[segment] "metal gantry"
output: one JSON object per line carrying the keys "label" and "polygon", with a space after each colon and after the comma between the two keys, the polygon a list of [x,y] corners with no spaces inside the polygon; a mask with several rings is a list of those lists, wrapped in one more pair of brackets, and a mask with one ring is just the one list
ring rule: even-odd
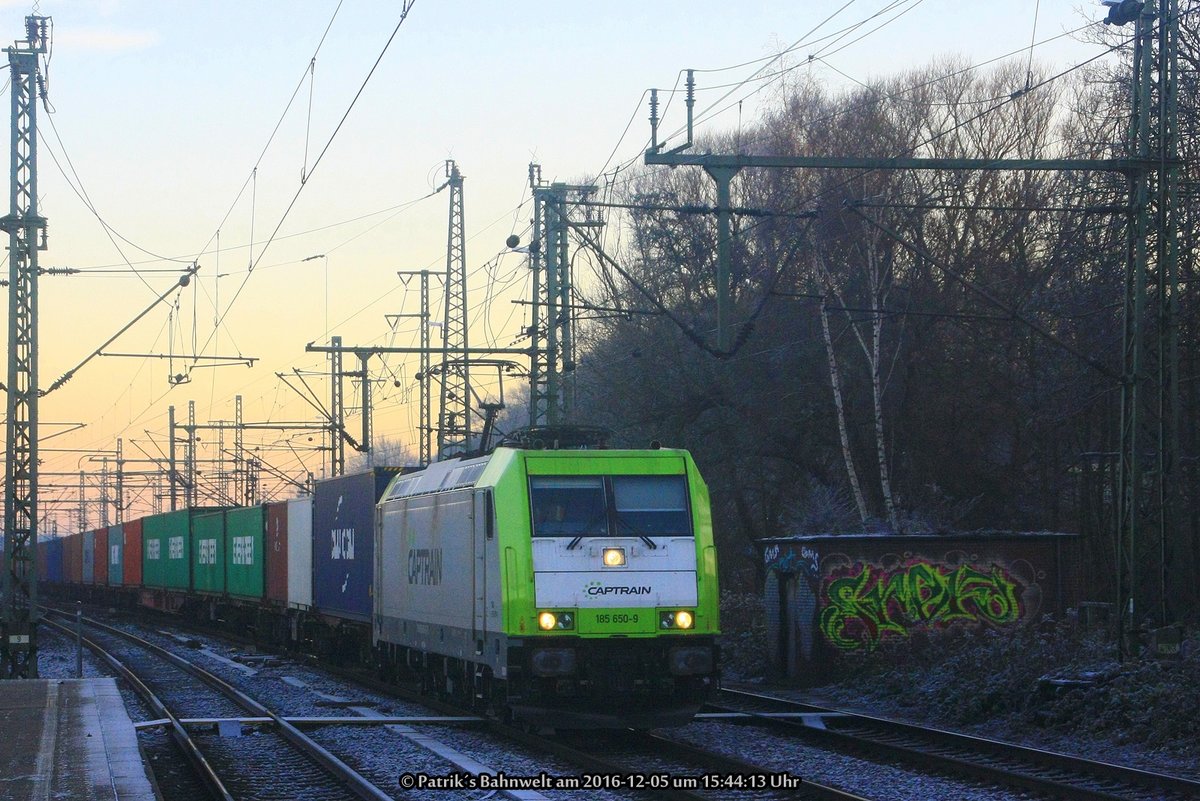
{"label": "metal gantry", "polygon": [[657,91],[651,90],[651,146],[644,156],[646,165],[700,166],[715,180],[717,193],[717,261],[716,278],[718,346],[728,353],[733,332],[731,270],[730,181],[742,169],[751,167],[792,169],[1017,170],[1120,172],[1128,178],[1127,240],[1122,371],[1118,377],[1122,388],[1115,544],[1117,568],[1116,597],[1120,617],[1119,648],[1123,657],[1131,654],[1134,629],[1171,624],[1170,597],[1179,589],[1169,568],[1182,530],[1175,518],[1179,495],[1178,456],[1178,302],[1179,154],[1177,130],[1178,57],[1178,0],[1113,4],[1107,22],[1120,25],[1136,23],[1131,118],[1122,159],[896,158],[698,154],[685,152],[693,142],[694,81],[688,70],[687,142],[668,151],[658,140]]}
{"label": "metal gantry", "polygon": [[47,17],[29,16],[25,18],[26,38],[7,48],[11,71],[11,164],[10,211],[0,225],[9,235],[9,300],[4,547],[0,595],[0,678],[32,678],[38,676],[36,627],[38,622],[36,567],[38,454],[37,449],[38,401],[37,299],[38,251],[46,248],[46,220],[38,214],[36,111],[42,84],[38,57],[48,51]]}
{"label": "metal gantry", "polygon": [[599,227],[604,224],[589,206],[581,218],[572,217],[572,212],[578,205],[588,203],[597,190],[595,186],[542,182],[540,165],[530,164],[529,178],[533,199],[532,239],[529,249],[529,261],[532,274],[530,401],[530,426],[552,425],[568,421],[573,406],[575,361],[574,346],[573,282],[571,265],[569,233],[572,228]]}
{"label": "metal gantry", "polygon": [[449,189],[449,203],[445,284],[445,314],[443,320],[443,342],[441,368],[441,417],[438,428],[438,454],[441,458],[470,451],[472,447],[471,434],[471,393],[469,375],[469,359],[462,355],[469,347],[463,188],[463,178],[455,162],[451,160],[446,162],[447,185]]}

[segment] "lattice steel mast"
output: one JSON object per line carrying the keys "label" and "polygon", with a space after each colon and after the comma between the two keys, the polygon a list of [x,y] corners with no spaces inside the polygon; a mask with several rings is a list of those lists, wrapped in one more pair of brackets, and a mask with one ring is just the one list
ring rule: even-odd
{"label": "lattice steel mast", "polygon": [[555,425],[569,420],[573,408],[575,359],[574,350],[574,318],[572,303],[573,283],[568,235],[571,228],[601,227],[604,223],[588,207],[582,219],[572,219],[571,208],[588,202],[598,189],[594,186],[542,182],[540,165],[530,164],[529,177],[533,200],[532,240],[529,250],[532,281],[530,400],[530,426]]}
{"label": "lattice steel mast", "polygon": [[37,305],[38,251],[46,248],[46,220],[38,215],[36,110],[41,81],[38,57],[48,50],[48,17],[28,16],[25,21],[27,38],[6,49],[11,67],[12,100],[10,213],[2,219],[2,228],[9,233],[9,301],[4,552],[0,601],[0,676],[8,678],[32,678],[38,676],[36,624],[38,619],[36,586],[37,500],[37,433],[39,392],[37,362]]}
{"label": "lattice steel mast", "polygon": [[438,454],[441,458],[471,451],[471,393],[469,380],[467,291],[463,191],[463,178],[454,161],[448,159],[446,163],[447,185],[450,191],[445,289],[445,314],[443,320],[443,346],[441,372],[440,420],[438,430]]}
{"label": "lattice steel mast", "polygon": [[1181,590],[1168,567],[1182,548],[1178,515],[1178,440],[1179,420],[1178,351],[1178,221],[1181,211],[1178,200],[1179,162],[1177,110],[1178,78],[1178,0],[1127,4],[1111,9],[1109,21],[1119,24],[1135,23],[1132,109],[1126,145],[1127,156],[1142,166],[1129,174],[1123,364],[1116,543],[1121,655],[1134,653],[1133,632],[1145,623],[1162,628],[1174,621],[1169,600]]}
{"label": "lattice steel mast", "polygon": [[399,271],[398,275],[406,285],[410,277],[419,275],[420,309],[418,313],[406,313],[385,315],[393,327],[397,320],[404,318],[415,318],[419,321],[420,355],[417,377],[420,391],[418,437],[420,465],[425,466],[433,462],[433,434],[431,396],[432,377],[431,370],[430,315],[430,291],[429,280],[432,274],[429,270]]}

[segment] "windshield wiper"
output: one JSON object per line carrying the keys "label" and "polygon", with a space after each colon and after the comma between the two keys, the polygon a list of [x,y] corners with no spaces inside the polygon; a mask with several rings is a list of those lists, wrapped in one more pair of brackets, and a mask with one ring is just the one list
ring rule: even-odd
{"label": "windshield wiper", "polygon": [[583,534],[578,536],[574,537],[566,547],[566,550],[572,550],[577,547],[583,538]]}
{"label": "windshield wiper", "polygon": [[[658,546],[651,538],[644,534],[637,533],[637,536],[653,550],[657,550]],[[632,525],[618,517],[617,522],[618,526],[627,530],[632,533],[634,533],[634,529]]]}

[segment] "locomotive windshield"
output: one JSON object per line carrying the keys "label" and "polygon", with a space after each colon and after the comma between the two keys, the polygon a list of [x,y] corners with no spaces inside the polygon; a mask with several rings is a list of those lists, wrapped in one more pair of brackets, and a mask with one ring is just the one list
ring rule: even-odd
{"label": "locomotive windshield", "polygon": [[606,496],[603,480],[598,477],[532,477],[530,482],[533,514],[533,536],[602,536],[608,533]]}
{"label": "locomotive windshield", "polygon": [[603,477],[531,476],[530,489],[534,537],[570,536],[575,538],[601,536],[690,536],[692,532],[687,500],[685,478],[681,476],[625,476]]}
{"label": "locomotive windshield", "polygon": [[615,497],[617,535],[652,536],[687,536],[691,534],[690,520],[688,514],[685,483],[683,476],[638,476],[634,477],[614,477],[612,481]]}

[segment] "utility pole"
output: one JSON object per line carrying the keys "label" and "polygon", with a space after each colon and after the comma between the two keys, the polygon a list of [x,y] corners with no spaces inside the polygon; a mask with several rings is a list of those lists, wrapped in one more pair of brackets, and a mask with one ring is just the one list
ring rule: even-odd
{"label": "utility pole", "polygon": [[1124,658],[1136,653],[1135,631],[1146,623],[1163,629],[1174,621],[1169,599],[1181,590],[1167,567],[1180,555],[1177,459],[1179,436],[1178,337],[1178,291],[1179,160],[1177,126],[1178,62],[1178,0],[1113,6],[1107,21],[1116,25],[1135,24],[1131,114],[1125,154],[1141,166],[1129,173],[1122,383],[1116,541],[1117,569],[1117,606],[1120,618],[1119,653]]}
{"label": "utility pole", "polygon": [[106,528],[109,524],[109,512],[108,507],[110,502],[108,489],[109,481],[108,458],[102,456],[101,465],[99,511],[98,525]]}
{"label": "utility pole", "polygon": [[234,443],[234,487],[235,497],[239,498],[244,497],[245,493],[244,448],[244,433],[243,408],[242,395],[235,395],[235,420]]}
{"label": "utility pole", "polygon": [[229,493],[229,476],[226,470],[225,421],[219,421],[217,427],[217,457],[216,480],[216,493],[220,503],[224,505],[231,497]]}
{"label": "utility pole", "polygon": [[86,501],[86,492],[85,471],[79,470],[78,495],[78,521],[79,531],[83,531],[87,529],[88,525]]}
{"label": "utility pole", "polygon": [[559,183],[543,184],[540,165],[530,164],[529,176],[533,198],[532,238],[529,250],[533,289],[530,333],[533,355],[530,372],[530,426],[553,425],[569,419],[573,407],[575,358],[574,353],[574,316],[571,299],[573,288],[568,232],[574,228],[598,228],[604,224],[588,207],[583,219],[572,219],[571,210],[577,204],[589,202],[598,187]]}
{"label": "utility pole", "polygon": [[197,470],[195,404],[194,400],[188,400],[188,423],[186,427],[187,434],[186,463],[185,506],[193,509],[197,504]]}
{"label": "utility pole", "polygon": [[168,409],[169,444],[168,469],[168,476],[170,491],[170,511],[176,511],[178,502],[177,495],[177,471],[176,448],[176,430],[175,409],[174,405],[170,405]]}
{"label": "utility pole", "polygon": [[9,234],[9,297],[4,544],[3,563],[0,572],[0,678],[37,678],[37,624],[40,617],[37,604],[38,362],[37,301],[38,251],[46,249],[46,221],[38,212],[36,111],[39,92],[44,96],[45,86],[39,71],[39,56],[47,52],[49,42],[47,17],[27,16],[25,20],[26,37],[7,49],[11,75],[11,158],[10,211],[0,222],[0,227]]}
{"label": "utility pole", "polygon": [[463,177],[454,161],[448,160],[446,164],[447,184],[449,188],[449,204],[445,285],[445,313],[443,319],[443,341],[441,371],[441,397],[438,433],[438,456],[443,457],[471,451],[471,392],[469,378],[469,360],[451,355],[469,348],[463,189]]}
{"label": "utility pole", "polygon": [[417,275],[420,279],[420,312],[416,314],[407,313],[403,314],[387,315],[389,320],[416,317],[419,322],[420,348],[419,369],[416,377],[420,387],[419,432],[418,431],[420,465],[426,466],[433,461],[433,432],[431,406],[431,388],[432,384],[430,338],[430,304],[429,281],[431,273],[427,270],[397,272],[401,279],[407,283],[407,277]]}
{"label": "utility pole", "polygon": [[330,432],[331,463],[330,476],[343,476],[345,469],[345,434],[343,397],[342,340],[340,336],[332,336],[331,340],[330,357],[330,373],[331,395],[329,428]]}
{"label": "utility pole", "polygon": [[124,487],[124,467],[123,444],[122,438],[117,438],[116,447],[116,497],[115,520],[118,525],[124,523],[124,510],[125,506]]}
{"label": "utility pole", "polygon": [[372,436],[371,415],[371,382],[368,367],[368,362],[371,354],[357,350],[356,355],[359,360],[360,369],[346,374],[351,377],[358,377],[361,381],[361,438],[358,451],[369,454],[371,450]]}
{"label": "utility pole", "polygon": [[247,461],[246,495],[244,499],[238,502],[250,506],[256,505],[259,501],[260,481],[260,474],[261,462],[256,457],[250,457]]}
{"label": "utility pole", "polygon": [[[543,355],[541,313],[544,300],[542,286],[542,260],[544,213],[538,202],[537,189],[542,186],[541,165],[530,162],[528,176],[531,193],[534,199],[531,223],[531,240],[528,249],[529,266],[531,273],[531,318],[528,330],[530,341],[530,374],[529,425],[533,427],[545,422],[548,393],[545,385],[546,359]],[[518,240],[512,239],[514,248]]]}

